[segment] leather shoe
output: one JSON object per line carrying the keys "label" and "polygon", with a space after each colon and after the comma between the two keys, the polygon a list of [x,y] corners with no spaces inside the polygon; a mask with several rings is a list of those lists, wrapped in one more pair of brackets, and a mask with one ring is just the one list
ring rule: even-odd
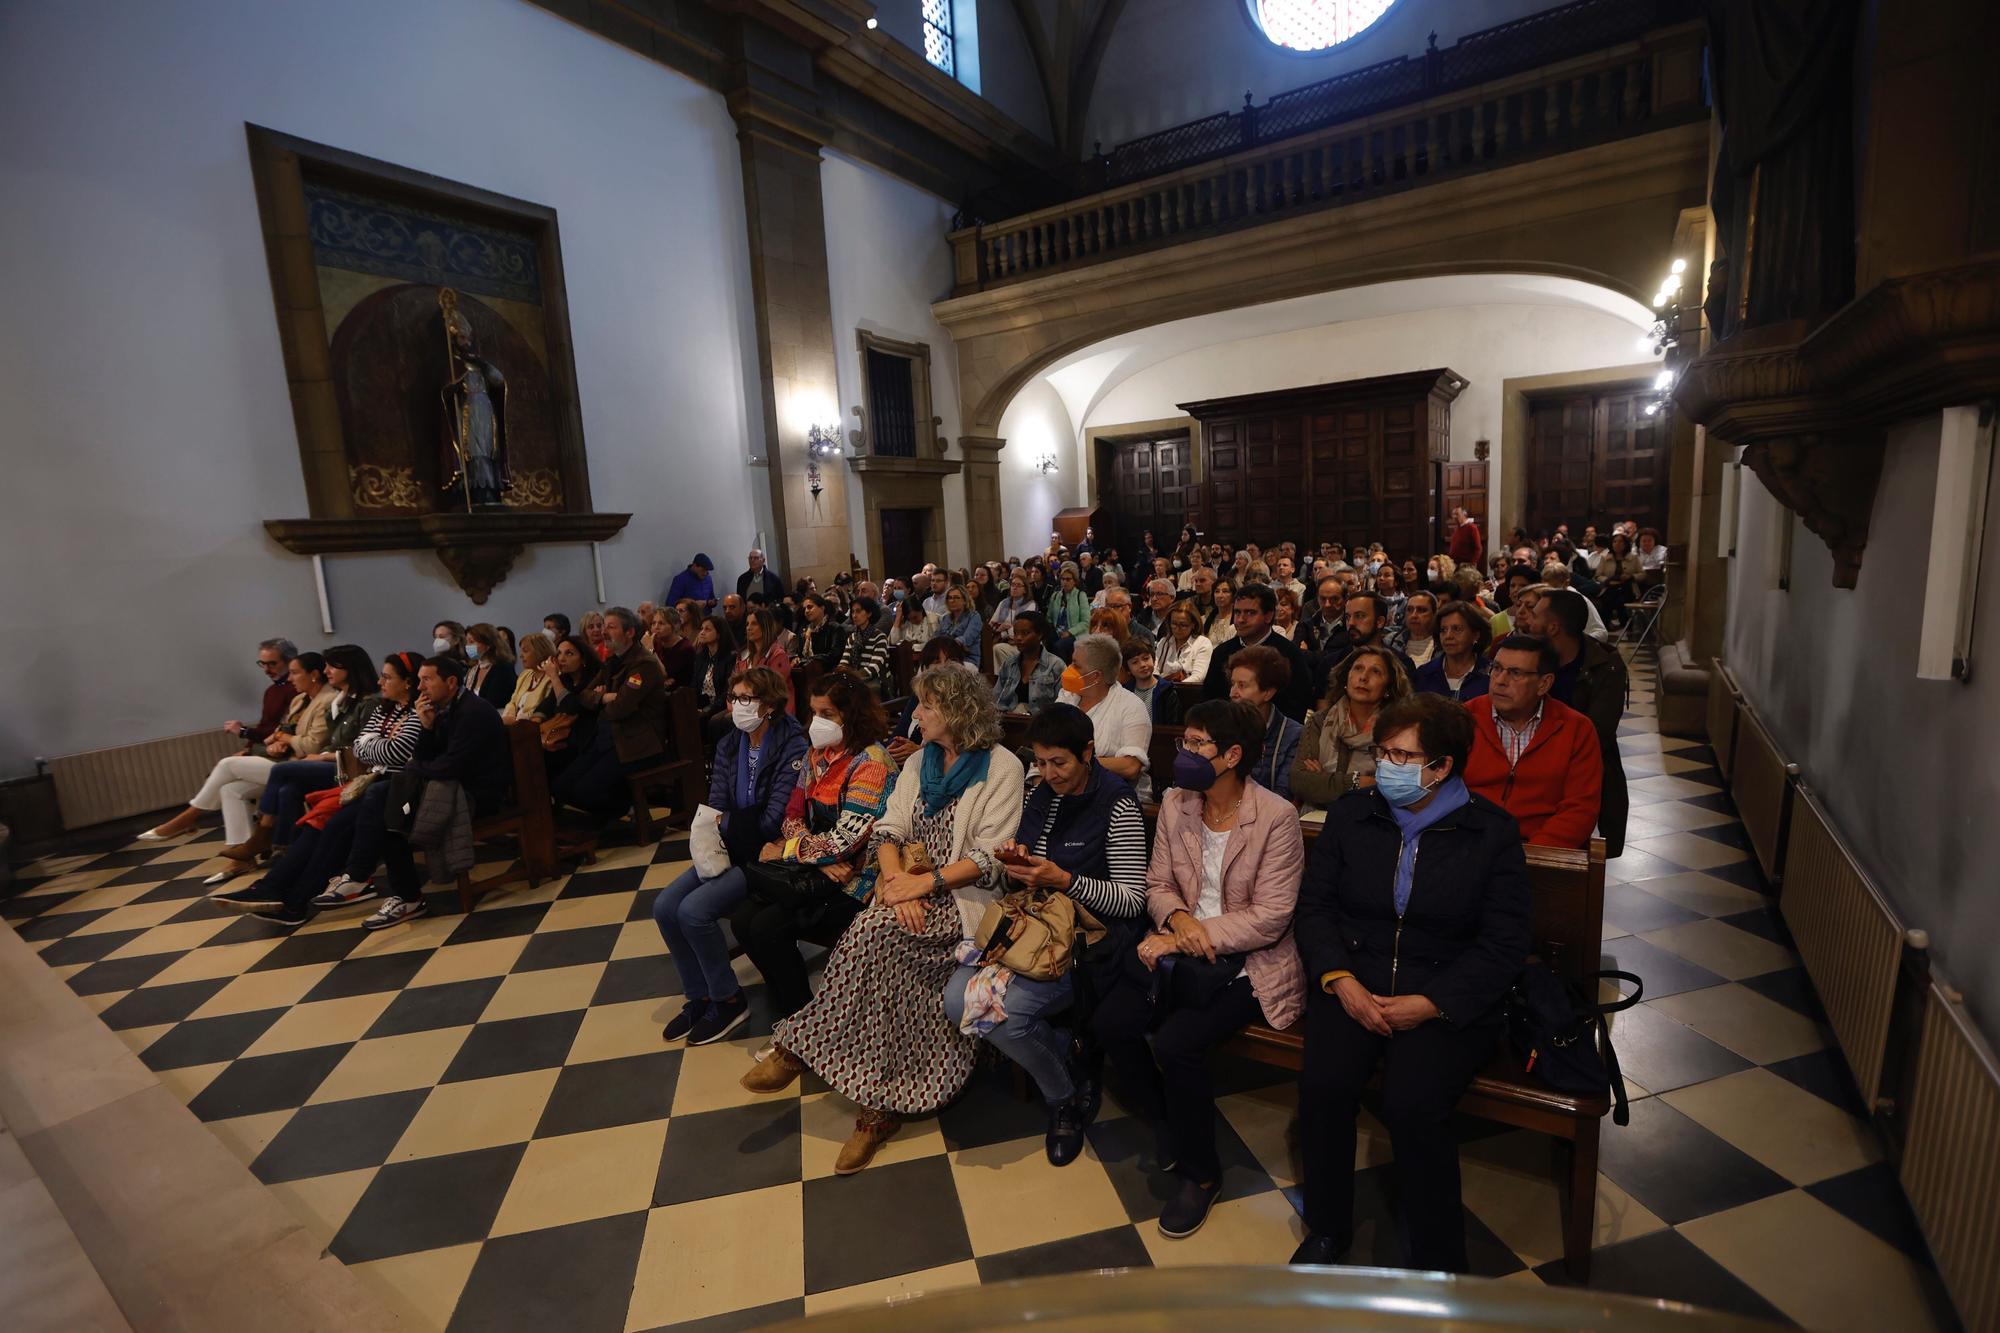
{"label": "leather shoe", "polygon": [[1294,1265],[1306,1265],[1327,1266],[1337,1264],[1348,1247],[1348,1243],[1323,1234],[1308,1234],[1296,1249],[1288,1262]]}
{"label": "leather shoe", "polygon": [[1073,1099],[1057,1103],[1049,1108],[1049,1122],[1045,1142],[1045,1149],[1048,1161],[1058,1167],[1066,1166],[1080,1154],[1084,1141],[1084,1125],[1078,1103]]}

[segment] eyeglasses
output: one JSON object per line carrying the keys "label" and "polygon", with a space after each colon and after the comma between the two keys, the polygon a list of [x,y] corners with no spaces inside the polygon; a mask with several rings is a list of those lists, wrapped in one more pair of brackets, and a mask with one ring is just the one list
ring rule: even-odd
{"label": "eyeglasses", "polygon": [[255,665],[266,670],[282,669],[287,665],[283,660],[275,661],[266,661],[259,659]]}
{"label": "eyeglasses", "polygon": [[756,704],[761,703],[761,699],[753,694],[740,694],[732,692],[729,697],[731,703],[747,703]]}
{"label": "eyeglasses", "polygon": [[1209,738],[1192,738],[1184,737],[1177,746],[1181,750],[1197,754],[1203,748],[1213,749],[1218,748],[1216,742]]}
{"label": "eyeglasses", "polygon": [[1495,665],[1489,668],[1489,677],[1493,679],[1510,680],[1523,680],[1535,678],[1542,674],[1538,669],[1526,669]]}
{"label": "eyeglasses", "polygon": [[1371,758],[1377,763],[1388,762],[1400,765],[1417,764],[1426,767],[1432,762],[1429,757],[1421,752],[1410,751],[1380,746],[1370,746],[1368,751]]}

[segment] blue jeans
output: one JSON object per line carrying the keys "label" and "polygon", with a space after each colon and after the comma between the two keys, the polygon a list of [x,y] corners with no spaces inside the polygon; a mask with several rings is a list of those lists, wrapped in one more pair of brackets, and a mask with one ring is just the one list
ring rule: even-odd
{"label": "blue jeans", "polygon": [[729,948],[719,922],[743,903],[747,896],[747,882],[742,870],[733,866],[714,879],[704,882],[692,866],[656,895],[652,913],[680,976],[688,1000],[732,1001],[742,990],[730,964]]}
{"label": "blue jeans", "polygon": [[[1076,1090],[1070,1064],[1070,1036],[1052,1026],[1042,1015],[1065,1007],[1073,996],[1073,978],[1069,973],[1051,982],[1016,976],[1009,982],[1004,1002],[1007,1018],[985,1034],[984,1038],[1033,1077],[1045,1100],[1052,1104],[1070,1099]],[[979,969],[961,965],[947,982],[943,994],[944,1012],[954,1028],[960,1027],[964,1018],[966,987]]]}
{"label": "blue jeans", "polygon": [[278,763],[270,771],[259,804],[260,814],[274,816],[273,843],[282,846],[290,841],[297,821],[304,811],[304,798],[307,793],[338,785],[338,765],[328,761],[292,760]]}

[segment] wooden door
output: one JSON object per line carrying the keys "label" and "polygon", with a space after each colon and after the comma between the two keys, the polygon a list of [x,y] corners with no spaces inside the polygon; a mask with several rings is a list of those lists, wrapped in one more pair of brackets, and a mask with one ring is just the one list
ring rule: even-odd
{"label": "wooden door", "polygon": [[1441,553],[1448,548],[1450,540],[1449,515],[1454,508],[1464,507],[1477,524],[1482,535],[1490,534],[1487,518],[1488,502],[1488,464],[1483,462],[1442,464],[1442,485],[1437,512],[1440,526],[1436,553]]}
{"label": "wooden door", "polygon": [[1532,536],[1552,531],[1558,523],[1568,522],[1577,533],[1585,523],[1604,524],[1630,518],[1644,526],[1664,528],[1667,500],[1666,436],[1657,418],[1644,415],[1650,394],[1622,390],[1535,400],[1531,405],[1525,526]]}
{"label": "wooden door", "polygon": [[879,578],[897,578],[906,580],[924,565],[924,529],[927,511],[921,508],[883,508],[879,512],[884,569],[875,572]]}
{"label": "wooden door", "polygon": [[1167,436],[1125,439],[1110,442],[1109,493],[1103,497],[1104,506],[1114,515],[1111,524],[1120,553],[1136,552],[1147,529],[1153,532],[1158,543],[1170,550],[1188,516],[1192,453],[1187,432]]}

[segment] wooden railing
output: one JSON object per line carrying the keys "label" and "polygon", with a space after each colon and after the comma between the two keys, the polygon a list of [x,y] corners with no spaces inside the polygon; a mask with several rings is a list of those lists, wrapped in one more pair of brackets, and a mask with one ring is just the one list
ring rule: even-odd
{"label": "wooden railing", "polygon": [[956,296],[1300,213],[1374,197],[1451,177],[1654,131],[1706,117],[1700,75],[1705,32],[1699,23],[1682,23],[1615,46],[1394,109],[1354,119],[1024,215],[953,232]]}

